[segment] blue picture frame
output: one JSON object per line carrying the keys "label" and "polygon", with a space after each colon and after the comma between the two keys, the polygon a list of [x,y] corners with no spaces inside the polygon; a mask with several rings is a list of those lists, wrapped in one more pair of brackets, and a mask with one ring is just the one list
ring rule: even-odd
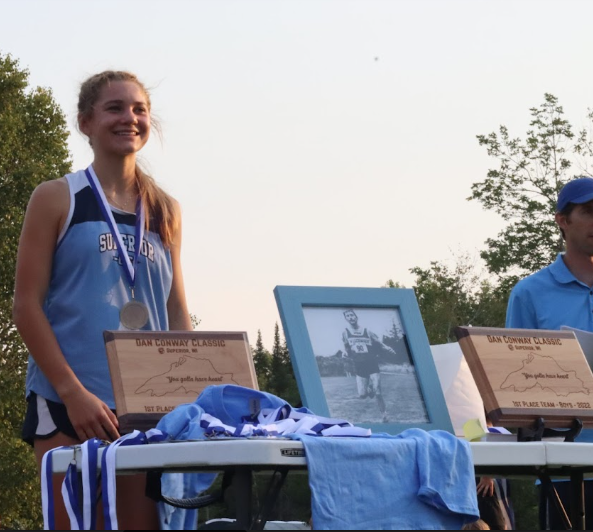
{"label": "blue picture frame", "polygon": [[[375,433],[398,434],[409,428],[418,428],[426,430],[444,430],[453,433],[453,429],[415,294],[412,289],[396,288],[313,287],[309,286],[275,286],[274,293],[303,405],[321,416],[338,417],[351,421],[354,425],[369,428]],[[373,377],[358,367],[349,372],[346,367],[354,368],[352,359],[358,356],[349,345],[348,323],[344,320],[340,340],[345,348],[332,354],[337,344],[338,327],[341,319],[358,320],[358,314],[373,319],[378,324],[390,319],[394,329],[401,328],[392,338],[383,336],[380,343],[386,344],[387,340],[404,339],[409,355],[409,363],[381,365],[396,369],[390,372],[380,369],[379,400],[373,389]],[[356,334],[366,335],[365,342],[372,333],[359,325]],[[374,406],[373,397],[377,400],[379,406]],[[413,411],[404,414],[404,408]]]}

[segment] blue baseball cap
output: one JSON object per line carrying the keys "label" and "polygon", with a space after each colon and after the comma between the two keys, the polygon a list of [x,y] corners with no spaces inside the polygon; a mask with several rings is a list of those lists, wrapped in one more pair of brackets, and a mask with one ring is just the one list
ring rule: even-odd
{"label": "blue baseball cap", "polygon": [[593,178],[583,177],[568,182],[561,190],[558,197],[557,206],[557,212],[561,212],[566,208],[569,203],[580,204],[586,203],[593,200]]}

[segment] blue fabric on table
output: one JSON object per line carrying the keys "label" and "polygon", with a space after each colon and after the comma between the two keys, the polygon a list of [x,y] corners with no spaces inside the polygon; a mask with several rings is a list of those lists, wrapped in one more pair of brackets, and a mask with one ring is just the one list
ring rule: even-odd
{"label": "blue fabric on table", "polygon": [[[196,402],[179,406],[159,420],[157,428],[168,434],[170,439],[177,441],[183,441],[204,439],[204,431],[200,426],[200,420],[204,411]],[[161,478],[161,486],[162,492],[165,496],[182,499],[195,496],[208,489],[216,478],[216,474],[194,473],[164,473]],[[161,530],[191,530],[197,527],[198,509],[183,509],[174,507],[161,501],[158,505],[158,510]]]}
{"label": "blue fabric on table", "polygon": [[[427,432],[419,429],[410,429],[397,436],[376,434],[369,438],[304,436],[292,436],[303,441],[307,456],[312,497],[313,522],[316,529],[454,529],[479,518],[474,473],[469,444],[444,431]],[[195,402],[179,406],[161,419],[157,428],[169,434],[172,440],[193,440],[206,438],[200,420],[205,412],[227,424],[236,425],[261,409],[277,409],[289,404],[274,395],[231,385],[207,387]],[[192,473],[163,475],[163,493],[169,496],[184,498],[196,495],[208,488],[216,475],[212,474]],[[163,504],[160,510],[162,529],[194,529],[198,511],[177,509]]]}
{"label": "blue fabric on table", "polygon": [[308,465],[310,486],[312,494],[312,517],[314,529],[348,529],[460,529],[463,525],[479,518],[473,463],[469,444],[444,431],[425,431],[418,429],[410,429],[397,436],[375,435],[370,438],[327,438],[307,436],[295,436],[304,443]]}
{"label": "blue fabric on table", "polygon": [[[200,424],[204,412],[220,419],[224,424],[237,425],[245,418],[258,413],[260,409],[267,408],[277,409],[289,404],[285,401],[271,394],[233,385],[220,385],[206,387],[194,403],[181,404],[162,418],[156,428],[168,434],[171,441],[205,440],[204,431]],[[161,482],[163,495],[180,499],[194,497],[209,488],[216,478],[216,474],[204,473],[168,473],[162,475]],[[177,508],[162,502],[158,505],[161,530],[184,530],[196,528],[198,511]]]}
{"label": "blue fabric on table", "polygon": [[257,415],[261,409],[275,409],[290,405],[286,401],[272,394],[235,385],[220,385],[206,387],[195,402],[207,413],[228,425],[238,425],[245,418]]}

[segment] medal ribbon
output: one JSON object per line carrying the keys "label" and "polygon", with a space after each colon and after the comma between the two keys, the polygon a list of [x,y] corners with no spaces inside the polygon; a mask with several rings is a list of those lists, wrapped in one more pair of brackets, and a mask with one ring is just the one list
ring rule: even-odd
{"label": "medal ribbon", "polygon": [[99,448],[103,445],[102,441],[96,438],[92,438],[83,443],[81,447],[82,473],[83,487],[82,491],[83,495],[83,512],[82,510],[84,530],[96,530],[96,520],[97,490],[98,452]]}
{"label": "medal ribbon", "polygon": [[44,530],[55,530],[54,494],[52,478],[53,474],[53,452],[57,450],[67,449],[71,449],[70,447],[65,446],[52,449],[44,454],[42,461],[41,472],[42,509],[44,524]]}
{"label": "medal ribbon", "polygon": [[85,171],[86,176],[93,191],[106,222],[116,243],[121,262],[133,293],[135,278],[136,267],[144,236],[144,208],[140,197],[138,197],[135,210],[136,216],[135,228],[134,259],[132,263],[124,245],[122,237],[102,188],[91,165]]}
{"label": "medal ribbon", "polygon": [[120,446],[136,445],[164,441],[168,439],[168,434],[157,429],[151,429],[145,433],[136,430],[119,438],[108,446],[104,451],[101,457],[101,480],[103,503],[103,507],[105,530],[118,530],[118,524],[116,502],[116,455],[117,451]]}
{"label": "medal ribbon", "polygon": [[[52,449],[44,454],[41,467],[42,507],[45,530],[55,530],[54,493],[52,480],[53,472],[53,452],[61,450],[70,450],[73,454],[63,482],[61,492],[72,530],[96,530],[96,510],[98,486],[100,480],[103,492],[103,501],[106,531],[118,528],[115,497],[116,493],[115,475],[116,451],[120,445],[132,445],[165,441],[170,438],[167,433],[157,429],[151,429],[144,433],[137,431],[121,437],[106,448],[102,448],[106,442],[93,438],[80,445],[80,464],[76,460],[78,446],[65,446]],[[78,485],[78,468],[82,477],[82,489]],[[100,462],[102,472],[99,476],[98,467]],[[82,490],[82,503],[79,498]],[[98,456],[102,450],[102,457]]]}

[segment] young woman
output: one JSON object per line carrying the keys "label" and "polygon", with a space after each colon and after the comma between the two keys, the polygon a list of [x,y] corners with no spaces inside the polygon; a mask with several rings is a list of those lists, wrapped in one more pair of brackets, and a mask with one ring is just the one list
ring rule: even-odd
{"label": "young woman", "polygon": [[[132,73],[106,70],[82,83],[78,106],[78,122],[81,132],[88,137],[94,156],[92,166],[57,180],[41,183],[33,193],[27,208],[18,251],[13,317],[16,326],[30,353],[26,387],[28,406],[22,438],[32,444],[39,464],[47,450],[63,445],[74,445],[91,438],[113,440],[119,437],[114,401],[103,339],[103,331],[123,328],[153,330],[192,330],[186,303],[180,261],[181,229],[179,205],[137,166],[136,154],[147,143],[151,128],[151,105],[148,91]],[[156,506],[144,496],[144,482],[136,476],[118,478],[119,525],[125,529],[158,529]],[[64,507],[56,509],[56,529],[69,529],[69,521]],[[55,493],[59,493],[61,478],[55,480]]]}

